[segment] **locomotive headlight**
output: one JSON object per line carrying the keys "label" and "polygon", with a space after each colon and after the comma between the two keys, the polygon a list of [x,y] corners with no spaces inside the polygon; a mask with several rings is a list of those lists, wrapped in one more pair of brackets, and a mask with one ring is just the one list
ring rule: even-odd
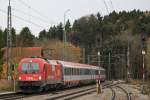
{"label": "locomotive headlight", "polygon": [[19,80],[21,80],[21,77],[19,77]]}
{"label": "locomotive headlight", "polygon": [[43,79],[41,78],[43,77],[39,76],[39,80]]}

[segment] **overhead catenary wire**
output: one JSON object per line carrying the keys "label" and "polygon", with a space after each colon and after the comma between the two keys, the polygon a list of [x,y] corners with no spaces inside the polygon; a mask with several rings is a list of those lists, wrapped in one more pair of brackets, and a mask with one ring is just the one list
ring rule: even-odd
{"label": "overhead catenary wire", "polygon": [[44,15],[44,14],[37,10],[32,7],[22,0],[18,0],[18,1],[28,8],[32,10],[33,12],[38,14],[38,15],[47,19],[48,17]]}
{"label": "overhead catenary wire", "polygon": [[105,6],[108,14],[110,13],[109,10],[109,9],[105,0],[103,0]]}
{"label": "overhead catenary wire", "polygon": [[[43,22],[44,23],[49,24],[48,21],[45,20],[41,18],[30,14],[30,16]],[[12,10],[17,12],[20,13],[24,14],[28,14],[28,13],[15,8],[12,8]]]}
{"label": "overhead catenary wire", "polygon": [[[33,22],[20,17],[16,15],[13,14],[11,15],[18,19],[23,20],[21,21],[27,22],[37,27],[44,28],[46,27],[40,25]],[[7,12],[2,9],[0,9],[0,12],[7,14]]]}
{"label": "overhead catenary wire", "polygon": [[110,0],[110,3],[112,7],[112,11],[115,11],[114,6],[112,0]]}

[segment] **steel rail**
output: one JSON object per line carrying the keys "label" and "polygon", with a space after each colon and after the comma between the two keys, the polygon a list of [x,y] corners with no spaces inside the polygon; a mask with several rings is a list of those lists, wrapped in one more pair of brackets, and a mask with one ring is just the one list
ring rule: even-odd
{"label": "steel rail", "polygon": [[131,93],[128,93],[128,91],[120,86],[115,86],[120,89],[126,94],[127,100],[131,100]]}

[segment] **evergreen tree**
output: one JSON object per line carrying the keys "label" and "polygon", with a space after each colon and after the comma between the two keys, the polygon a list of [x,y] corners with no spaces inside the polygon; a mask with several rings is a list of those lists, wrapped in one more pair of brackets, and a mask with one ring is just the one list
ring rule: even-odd
{"label": "evergreen tree", "polygon": [[71,41],[71,37],[70,39],[71,35],[71,25],[69,20],[66,22],[65,29],[67,37],[67,40],[68,42]]}
{"label": "evergreen tree", "polygon": [[39,38],[40,40],[47,39],[47,34],[46,30],[42,30],[39,34]]}
{"label": "evergreen tree", "polygon": [[16,32],[14,28],[13,27],[11,31],[12,37],[12,47],[16,47]]}
{"label": "evergreen tree", "polygon": [[65,28],[67,34],[71,32],[71,25],[69,19],[66,23]]}
{"label": "evergreen tree", "polygon": [[[11,29],[12,42],[12,47],[15,47],[16,45],[16,32],[14,28]],[[7,28],[6,28],[3,33],[3,42],[4,40],[3,46],[5,46],[6,48],[7,44],[7,36],[8,32]]]}
{"label": "evergreen tree", "polygon": [[3,40],[3,32],[0,28],[0,73],[2,70],[2,66],[1,66],[3,62],[2,59],[2,54],[1,50],[3,46],[4,41]]}
{"label": "evergreen tree", "polygon": [[63,24],[61,23],[57,26],[56,33],[56,38],[62,41],[63,39],[63,31],[64,33],[63,28]]}
{"label": "evergreen tree", "polygon": [[7,28],[6,28],[3,33],[3,42],[4,40],[3,46],[6,47],[7,45]]}
{"label": "evergreen tree", "polygon": [[52,28],[51,26],[47,34],[48,39],[55,39],[56,38],[57,30],[56,26],[54,25]]}
{"label": "evergreen tree", "polygon": [[31,32],[28,27],[24,27],[21,31],[19,36],[22,48],[23,47],[32,47],[34,45],[34,41],[35,37],[34,36]]}
{"label": "evergreen tree", "polygon": [[3,32],[0,28],[0,51],[1,49],[2,48],[4,44],[2,43],[4,43],[3,36]]}

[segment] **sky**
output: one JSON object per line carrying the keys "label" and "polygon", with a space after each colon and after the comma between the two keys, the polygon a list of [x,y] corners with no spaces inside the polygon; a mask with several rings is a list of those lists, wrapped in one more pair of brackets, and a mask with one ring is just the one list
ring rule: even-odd
{"label": "sky", "polygon": [[[108,14],[114,10],[117,12],[124,10],[129,11],[133,10],[134,9],[139,9],[142,11],[150,11],[150,0],[11,0],[12,14],[12,27],[14,27],[15,28],[17,33],[19,33],[23,27],[28,26],[33,34],[38,37],[38,33],[44,29],[48,30],[51,26],[59,24],[60,22],[64,23],[64,13],[65,15],[66,20],[69,19],[73,24],[74,20],[78,19],[83,16],[86,16],[92,14],[97,14],[97,12],[101,12],[99,13],[103,16]],[[0,0],[0,28],[4,29],[7,25],[7,14],[8,0]]]}

